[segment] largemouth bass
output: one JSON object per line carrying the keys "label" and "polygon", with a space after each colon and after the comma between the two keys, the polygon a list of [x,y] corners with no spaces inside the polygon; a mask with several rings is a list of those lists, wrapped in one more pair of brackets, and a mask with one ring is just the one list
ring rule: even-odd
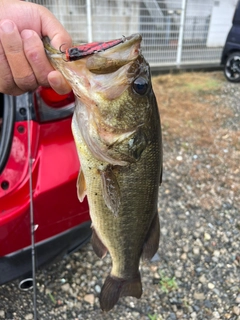
{"label": "largemouth bass", "polygon": [[160,119],[156,100],[151,83],[150,68],[140,51],[141,36],[137,34],[125,38],[112,47],[108,45],[101,51],[91,52],[73,61],[64,53],[51,47],[49,43],[44,39],[45,49],[52,65],[62,73],[71,86],[76,97],[76,107],[72,122],[72,129],[81,165],[77,186],[77,191],[80,202],[87,195],[92,223],[92,245],[95,252],[101,259],[109,251],[112,261],[111,273],[106,279],[100,294],[100,305],[103,310],[107,311],[113,308],[120,296],[132,296],[140,299],[142,292],[142,287],[139,269],[140,258],[151,259],[158,249],[159,243],[160,230],[157,203],[159,185],[161,181],[162,169],[162,149]]}

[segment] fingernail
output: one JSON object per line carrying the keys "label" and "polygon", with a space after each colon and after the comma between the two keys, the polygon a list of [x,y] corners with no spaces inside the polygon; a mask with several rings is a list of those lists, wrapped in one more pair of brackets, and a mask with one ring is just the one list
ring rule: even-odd
{"label": "fingernail", "polygon": [[21,33],[21,35],[22,39],[26,39],[25,40],[30,38],[31,36],[32,38],[33,32],[32,30],[23,30]]}
{"label": "fingernail", "polygon": [[5,21],[1,23],[1,28],[3,32],[7,33],[11,33],[13,31],[14,27],[14,23],[12,21],[8,20]]}

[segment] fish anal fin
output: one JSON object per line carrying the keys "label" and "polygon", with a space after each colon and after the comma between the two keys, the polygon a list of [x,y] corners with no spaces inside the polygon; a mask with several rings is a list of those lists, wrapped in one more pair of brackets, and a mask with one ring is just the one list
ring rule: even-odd
{"label": "fish anal fin", "polygon": [[159,246],[160,232],[160,226],[158,212],[156,212],[155,216],[152,222],[147,235],[143,248],[142,255],[142,259],[145,260],[151,260],[157,251]]}
{"label": "fish anal fin", "polygon": [[94,251],[99,258],[104,258],[106,255],[108,250],[107,249],[100,239],[95,230],[93,226],[92,228],[92,232],[91,243]]}
{"label": "fish anal fin", "polygon": [[80,202],[84,202],[83,201],[86,195],[86,189],[87,191],[86,184],[86,183],[84,175],[82,171],[83,170],[80,170],[77,181],[77,192],[78,198]]}
{"label": "fish anal fin", "polygon": [[120,188],[117,179],[110,166],[108,166],[105,170],[101,171],[100,172],[100,173],[102,184],[103,197],[106,205],[110,211],[112,211],[113,214],[117,216],[118,212],[119,212],[120,200],[121,195],[120,194]]}
{"label": "fish anal fin", "polygon": [[121,296],[131,296],[135,297],[139,299],[141,297],[142,293],[142,287],[140,275],[139,273],[134,279],[123,279],[110,275],[107,277],[101,291],[100,296],[100,306],[103,311],[107,311],[111,310],[118,301]]}

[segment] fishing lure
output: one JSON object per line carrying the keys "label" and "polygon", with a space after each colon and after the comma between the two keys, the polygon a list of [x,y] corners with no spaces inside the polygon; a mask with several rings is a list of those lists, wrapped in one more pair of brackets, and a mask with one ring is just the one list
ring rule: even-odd
{"label": "fishing lure", "polygon": [[[112,40],[105,42],[96,42],[75,46],[68,49],[64,52],[62,52],[66,54],[66,60],[69,61],[75,61],[83,58],[89,55],[106,50],[119,44],[120,43],[124,42],[124,36],[123,38],[114,40]],[[61,47],[60,50],[61,52]]]}

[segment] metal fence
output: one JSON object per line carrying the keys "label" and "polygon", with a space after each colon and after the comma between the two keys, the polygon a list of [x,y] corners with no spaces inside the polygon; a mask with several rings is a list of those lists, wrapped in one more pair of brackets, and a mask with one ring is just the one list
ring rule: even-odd
{"label": "metal fence", "polygon": [[32,2],[41,4],[49,8],[62,23],[72,36],[75,42],[86,42],[107,40],[117,38],[135,33],[141,33],[143,37],[143,51],[146,58],[152,66],[158,67],[167,66],[174,66],[208,64],[219,64],[222,50],[227,34],[231,26],[232,17],[236,6],[237,0],[147,0],[143,1],[109,0],[36,0]]}

